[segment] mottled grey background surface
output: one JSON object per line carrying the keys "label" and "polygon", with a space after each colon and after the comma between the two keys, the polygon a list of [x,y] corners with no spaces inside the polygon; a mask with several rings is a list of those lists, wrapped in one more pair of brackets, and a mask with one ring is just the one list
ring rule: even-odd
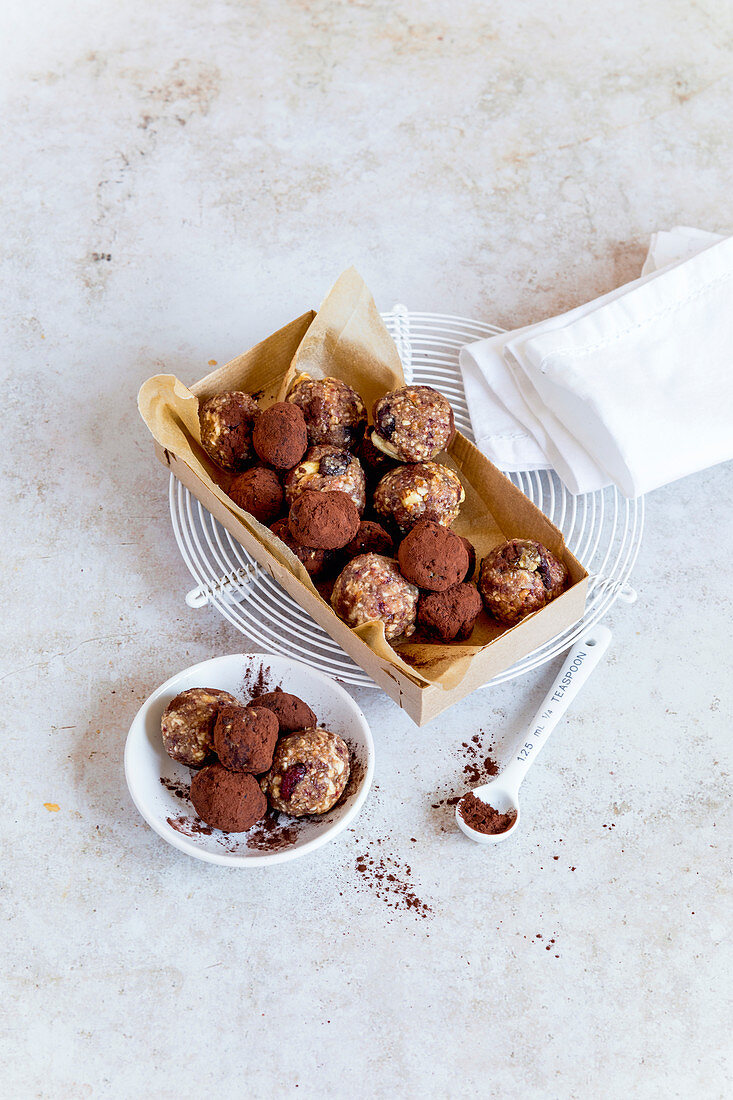
{"label": "mottled grey background surface", "polygon": [[[419,732],[384,696],[358,693],[378,740],[376,787],[355,830],[307,860],[250,874],[203,865],[165,846],[138,817],[124,786],[121,755],[129,722],[148,692],[181,667],[247,643],[213,612],[185,608],[189,575],[176,550],[167,513],[167,483],[134,407],[140,381],[163,369],[191,382],[318,301],[344,266],[356,265],[381,306],[453,312],[512,327],[572,306],[637,276],[651,231],[681,223],[731,233],[731,7],[715,2],[510,3],[262,2],[6,2],[2,15],[3,333],[2,557],[5,577],[0,678],[5,724],[3,1012],[0,1076],[6,1097],[452,1097],[543,1098],[723,1096],[730,1092],[724,883],[726,754],[729,743],[730,467],[713,469],[652,494],[634,583],[640,602],[613,609],[614,646],[525,786],[521,836],[488,852],[467,844],[438,802],[464,785],[465,741],[478,732],[501,762],[552,678],[554,667],[469,699]],[[376,894],[355,864],[370,849],[431,908],[424,919]]]}

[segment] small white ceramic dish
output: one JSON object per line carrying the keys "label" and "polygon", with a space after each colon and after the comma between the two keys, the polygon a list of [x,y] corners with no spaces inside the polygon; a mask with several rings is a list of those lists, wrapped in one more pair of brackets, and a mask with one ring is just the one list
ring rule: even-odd
{"label": "small white ceramic dish", "polygon": [[[374,744],[364,714],[345,690],[330,677],[297,661],[278,655],[244,653],[217,657],[187,668],[161,685],[144,703],[133,721],[126,742],[124,762],[127,785],[135,805],[152,829],[171,845],[196,858],[226,866],[258,867],[299,858],[334,839],[357,817],[371,786],[374,764]],[[352,753],[352,774],[344,796],[336,807],[321,817],[298,819],[282,816],[270,817],[245,833],[226,833],[202,825],[187,796],[192,770],[169,758],[163,747],[160,730],[161,716],[172,699],[183,690],[195,687],[224,689],[246,704],[256,688],[258,695],[279,687],[302,698],[313,709],[320,725],[344,737]]]}

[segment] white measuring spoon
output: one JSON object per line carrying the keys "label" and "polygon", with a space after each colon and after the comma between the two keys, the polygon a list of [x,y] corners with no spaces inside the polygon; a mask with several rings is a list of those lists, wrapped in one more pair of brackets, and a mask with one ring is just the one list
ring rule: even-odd
{"label": "white measuring spoon", "polygon": [[570,651],[555,681],[544,699],[526,736],[525,742],[518,749],[515,757],[496,779],[472,790],[476,797],[502,814],[515,813],[516,817],[508,829],[499,833],[482,833],[467,825],[460,812],[461,802],[456,809],[456,822],[467,837],[483,845],[506,840],[518,827],[520,815],[518,796],[519,788],[529,769],[560,719],[565,713],[608,648],[612,635],[608,628],[598,625],[587,630]]}

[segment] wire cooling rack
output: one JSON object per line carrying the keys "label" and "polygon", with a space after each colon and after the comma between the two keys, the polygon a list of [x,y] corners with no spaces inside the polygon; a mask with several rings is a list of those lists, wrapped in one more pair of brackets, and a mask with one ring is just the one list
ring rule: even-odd
{"label": "wire cooling rack", "polygon": [[[177,544],[196,585],[185,597],[190,608],[212,605],[245,636],[275,652],[292,656],[351,685],[375,688],[376,684],[337,644],[256,561],[171,474],[169,493],[171,518]],[[491,685],[514,679],[543,664],[565,651],[586,628],[598,623],[617,599],[633,604],[637,595],[628,582],[640,547],[644,518],[643,498],[626,501],[614,487],[573,497],[553,471],[536,471],[508,476],[563,533],[567,546],[591,574],[584,618],[490,681]],[[410,312],[398,305],[382,316],[400,352],[406,381],[431,385],[443,392],[453,406],[457,428],[470,439],[474,439],[457,358],[462,344],[502,332],[494,326],[458,316]]]}

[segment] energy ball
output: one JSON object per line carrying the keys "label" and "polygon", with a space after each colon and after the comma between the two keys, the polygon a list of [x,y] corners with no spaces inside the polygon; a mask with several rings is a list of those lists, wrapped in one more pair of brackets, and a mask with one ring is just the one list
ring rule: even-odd
{"label": "energy ball", "polygon": [[402,576],[395,561],[378,554],[369,553],[353,559],[338,576],[331,597],[331,604],[336,615],[353,628],[368,622],[379,621],[384,622],[385,636],[388,641],[402,636],[407,637],[414,632],[419,592],[417,588]]}
{"label": "energy ball", "polygon": [[199,409],[201,444],[208,455],[217,465],[228,470],[241,471],[256,459],[252,441],[254,419],[259,410],[257,403],[249,394],[239,391],[229,391],[215,395],[202,404]]}
{"label": "energy ball", "polygon": [[293,732],[316,727],[317,723],[316,716],[310,707],[300,698],[284,691],[278,687],[272,692],[257,696],[252,705],[269,709],[275,716],[279,724],[279,732],[281,736]]}
{"label": "energy ball", "polygon": [[430,520],[448,528],[457,518],[465,494],[459,476],[443,465],[432,462],[399,466],[381,478],[374,494],[373,505],[376,512],[393,523],[405,534],[420,520]]}
{"label": "energy ball", "polygon": [[336,378],[330,377],[318,380],[305,377],[298,381],[287,396],[287,401],[297,405],[303,412],[307,426],[309,442],[312,446],[326,444],[342,449],[352,450],[357,444],[362,426],[367,420],[363,399],[346,383]]}
{"label": "energy ball", "polygon": [[299,544],[321,549],[338,549],[344,546],[357,534],[360,522],[357,508],[350,496],[343,492],[321,492],[306,490],[297,497],[291,506],[288,519],[291,535]]}
{"label": "energy ball", "polygon": [[287,402],[280,402],[259,413],[255,418],[252,439],[254,448],[261,461],[281,470],[290,469],[302,459],[308,447],[307,429],[302,411],[298,406]]}
{"label": "energy ball", "polygon": [[227,832],[244,832],[263,818],[267,810],[267,801],[257,780],[250,774],[229,771],[217,762],[200,771],[191,781],[190,797],[196,813],[206,824]]}
{"label": "energy ball", "polygon": [[351,558],[368,553],[376,553],[388,556],[392,555],[394,548],[394,543],[392,537],[379,523],[368,520],[362,520],[356,535],[344,548],[346,555]]}
{"label": "energy ball", "polygon": [[168,705],[161,719],[161,731],[164,748],[170,757],[190,767],[201,767],[214,756],[214,727],[219,706],[238,705],[236,699],[228,692],[216,689],[192,688],[179,693]]}
{"label": "energy ball", "polygon": [[445,642],[469,638],[482,607],[481,598],[474,584],[461,582],[441,592],[429,592],[421,597],[418,608],[418,623],[427,634]]}
{"label": "energy ball", "polygon": [[310,577],[316,579],[321,578],[334,571],[340,559],[336,552],[326,549],[311,548],[300,545],[293,537],[289,528],[287,519],[281,519],[271,526],[271,530],[291,550],[304,566]]}
{"label": "energy ball", "polygon": [[278,741],[271,770],[260,781],[271,807],[278,811],[298,817],[308,814],[323,814],[334,806],[343,793],[350,774],[350,760],[348,747],[339,735],[320,728],[310,728],[284,736]]}
{"label": "energy ball", "polygon": [[455,432],[454,416],[449,402],[441,393],[429,386],[420,385],[403,387],[385,395],[375,403],[373,410],[374,427],[372,433],[373,445],[390,457],[402,462],[424,462],[432,459],[447,447]]}
{"label": "energy ball", "polygon": [[460,579],[471,581],[474,576],[476,567],[477,557],[475,548],[471,542],[465,537],[459,536],[467,551],[469,560],[469,564],[465,576]]}
{"label": "energy ball", "polygon": [[244,472],[234,479],[229,488],[229,495],[235,504],[251,514],[262,524],[271,524],[282,511],[284,496],[282,487],[276,473],[267,467],[258,466]]}
{"label": "energy ball", "polygon": [[371,437],[371,428],[366,424],[355,452],[363,468],[368,481],[374,484],[386,473],[396,465],[395,461],[374,446]]}
{"label": "energy ball", "polygon": [[405,578],[421,588],[433,591],[444,591],[464,580],[468,567],[468,553],[460,538],[445,527],[432,521],[421,520],[417,523],[401,542],[398,551],[398,559],[401,571]]}
{"label": "energy ball", "polygon": [[566,566],[557,560],[543,545],[533,540],[512,539],[494,548],[482,561],[479,574],[478,588],[488,613],[503,624],[513,625],[525,616],[542,608],[562,592],[568,577]]}
{"label": "energy ball", "polygon": [[310,448],[301,462],[288,473],[285,482],[285,492],[287,503],[291,504],[304,490],[323,491],[339,491],[347,493],[353,500],[360,514],[364,511],[366,499],[365,477],[359,461],[349,451],[330,445],[318,445]]}
{"label": "energy ball", "polygon": [[246,707],[236,705],[221,707],[217,716],[214,731],[214,746],[220,763],[230,771],[243,772],[259,775],[267,771],[271,765],[279,730],[278,720],[271,710],[257,705]]}

